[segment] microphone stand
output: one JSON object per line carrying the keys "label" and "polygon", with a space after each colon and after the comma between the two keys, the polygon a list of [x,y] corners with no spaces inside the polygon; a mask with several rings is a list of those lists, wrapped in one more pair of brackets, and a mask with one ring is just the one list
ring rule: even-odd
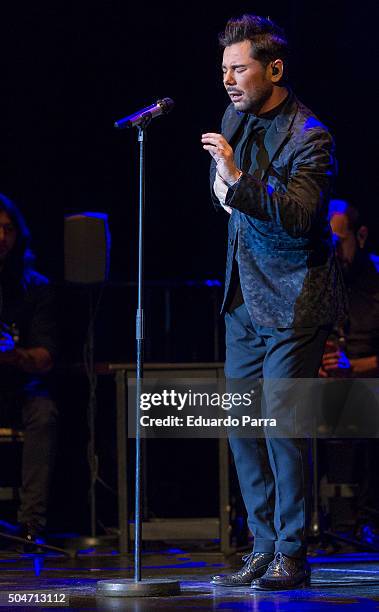
{"label": "microphone stand", "polygon": [[174,596],[180,594],[180,582],[166,579],[150,580],[142,580],[141,556],[142,550],[142,522],[143,514],[142,491],[142,476],[143,456],[141,444],[140,407],[140,398],[142,390],[144,358],[144,342],[145,338],[144,325],[144,231],[145,209],[145,182],[146,172],[145,163],[147,132],[147,128],[152,119],[151,113],[147,112],[143,116],[138,126],[139,160],[139,214],[138,219],[138,293],[136,319],[136,403],[135,407],[136,417],[136,463],[135,486],[135,519],[134,542],[134,579],[104,580],[97,582],[97,592],[100,596],[123,597],[162,597],[170,595]]}
{"label": "microphone stand", "polygon": [[152,118],[150,112],[138,128],[139,156],[139,197],[138,262],[137,306],[136,319],[136,438],[136,470],[135,493],[135,530],[134,534],[135,540],[134,560],[135,566],[135,582],[141,581],[142,512],[142,475],[141,430],[139,416],[140,411],[139,406],[142,389],[144,357],[145,325],[144,316],[144,228],[145,206],[145,177],[146,129]]}

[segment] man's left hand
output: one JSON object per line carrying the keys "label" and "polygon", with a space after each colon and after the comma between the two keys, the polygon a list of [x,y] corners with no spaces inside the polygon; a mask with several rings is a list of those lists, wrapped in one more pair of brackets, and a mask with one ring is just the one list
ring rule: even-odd
{"label": "man's left hand", "polygon": [[15,343],[11,335],[3,331],[0,336],[0,364],[13,364],[15,357]]}
{"label": "man's left hand", "polygon": [[12,336],[6,332],[2,332],[0,336],[0,355],[5,353],[9,353],[15,349],[15,343]]}
{"label": "man's left hand", "polygon": [[[337,348],[337,349],[332,352],[328,352],[323,355],[322,363],[321,368],[327,376],[331,376],[332,377],[337,375],[341,376],[343,373],[347,376],[349,376],[351,372],[351,364],[349,359],[344,352]],[[322,375],[321,373],[321,377],[326,377]]]}
{"label": "man's left hand", "polygon": [[226,140],[221,134],[213,133],[207,133],[202,135],[203,148],[208,151],[216,162],[217,166],[217,171],[224,181],[229,184],[235,183],[241,177],[241,172],[237,167],[234,160],[234,153],[232,148]]}

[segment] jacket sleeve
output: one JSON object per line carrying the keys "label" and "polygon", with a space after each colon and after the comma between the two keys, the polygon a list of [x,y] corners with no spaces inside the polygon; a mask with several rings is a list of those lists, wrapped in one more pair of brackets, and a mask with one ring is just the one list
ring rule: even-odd
{"label": "jacket sleeve", "polygon": [[317,220],[322,207],[327,203],[335,171],[334,143],[330,134],[324,129],[313,129],[303,134],[300,142],[296,143],[289,168],[289,177],[285,193],[278,192],[266,182],[260,181],[247,173],[243,173],[238,182],[228,189],[225,204],[261,221],[269,221],[279,225],[291,236],[298,237],[308,234]]}
{"label": "jacket sleeve", "polygon": [[[217,210],[224,210],[217,197],[214,191],[213,187],[216,176],[216,164],[215,160],[211,157],[210,170],[210,189],[211,197],[213,204]],[[234,106],[232,102],[227,108],[223,116],[221,124],[221,133],[224,133],[225,124],[227,123],[229,115],[234,110]]]}
{"label": "jacket sleeve", "polygon": [[214,191],[213,187],[216,175],[216,164],[214,159],[212,157],[210,167],[210,190],[212,202],[216,209],[218,209],[222,208],[220,203]]}

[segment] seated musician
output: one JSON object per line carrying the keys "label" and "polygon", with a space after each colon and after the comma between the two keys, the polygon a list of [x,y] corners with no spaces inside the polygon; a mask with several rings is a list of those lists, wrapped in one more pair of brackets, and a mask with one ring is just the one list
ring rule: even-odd
{"label": "seated musician", "polygon": [[22,485],[20,494],[21,502],[19,512],[20,535],[29,540],[35,540],[43,536],[46,525],[48,496],[56,449],[57,409],[51,395],[49,380],[56,355],[57,339],[52,288],[47,279],[34,270],[33,257],[29,247],[30,235],[22,215],[16,206],[5,195],[0,196],[0,427],[24,427],[24,438],[22,464]]}

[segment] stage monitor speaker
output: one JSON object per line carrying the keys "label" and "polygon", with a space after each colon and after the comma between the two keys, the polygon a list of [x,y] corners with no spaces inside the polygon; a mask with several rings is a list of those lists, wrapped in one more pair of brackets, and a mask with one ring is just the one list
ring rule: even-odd
{"label": "stage monitor speaker", "polygon": [[108,279],[110,256],[110,234],[107,213],[91,213],[87,212],[66,216],[64,224],[64,274],[65,280],[72,283],[87,284],[102,283]]}

